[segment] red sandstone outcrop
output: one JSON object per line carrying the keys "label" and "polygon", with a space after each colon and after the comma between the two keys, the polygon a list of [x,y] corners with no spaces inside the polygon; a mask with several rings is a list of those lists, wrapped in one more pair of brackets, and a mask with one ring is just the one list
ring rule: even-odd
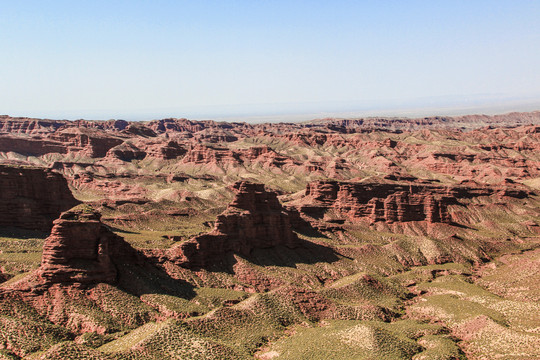
{"label": "red sandstone outcrop", "polygon": [[447,117],[436,116],[432,117],[416,118],[378,118],[374,117],[370,118],[352,119],[325,119],[312,121],[304,124],[314,126],[324,126],[334,131],[346,133],[354,132],[365,129],[387,129],[393,131],[411,131],[420,128],[456,128],[465,126],[473,128],[477,128],[488,125],[501,124],[511,125],[536,124],[540,121],[540,111],[533,111],[535,112],[521,113],[516,112],[498,115],[471,115]]}
{"label": "red sandstone outcrop", "polygon": [[287,164],[294,164],[292,160],[277,153],[268,146],[257,146],[245,149],[238,149],[232,150],[225,148],[221,148],[202,145],[194,145],[182,160],[183,163],[204,164],[236,165],[256,163],[263,164],[263,167],[278,167]]}
{"label": "red sandstone outcrop", "polygon": [[202,130],[210,126],[205,122],[190,121],[190,120],[182,118],[183,119],[166,118],[168,119],[154,120],[147,124],[148,128],[159,134],[167,132],[197,132]]}
{"label": "red sandstone outcrop", "polygon": [[227,163],[239,163],[238,155],[231,150],[223,148],[212,147],[198,144],[193,146],[182,160],[183,163],[204,164],[214,163],[218,162]]}
{"label": "red sandstone outcrop", "polygon": [[92,129],[96,129],[103,130],[109,132],[116,132],[121,131],[127,128],[131,124],[127,121],[119,119],[114,119],[112,120],[105,120],[107,121],[99,120],[76,120],[72,122],[68,122],[67,127],[76,127]]}
{"label": "red sandstone outcrop", "polygon": [[0,165],[0,226],[10,226],[49,232],[54,219],[58,218],[61,212],[71,208],[79,203],[73,196],[68,187],[66,179],[61,175],[46,169],[23,167],[15,167]]}
{"label": "red sandstone outcrop", "polygon": [[69,127],[55,133],[55,134],[50,135],[50,139],[60,142],[65,144],[69,152],[81,152],[85,155],[93,158],[100,157],[104,157],[111,148],[124,142],[124,140],[108,134],[103,131],[94,129],[90,129],[82,127]]}
{"label": "red sandstone outcrop", "polygon": [[138,253],[122,238],[116,235],[100,222],[100,214],[85,206],[85,204],[62,213],[58,219],[54,221],[54,226],[49,237],[45,240],[41,265],[37,273],[38,277],[47,284],[56,283],[98,283],[102,282],[111,283],[117,280],[117,271],[116,264],[123,263],[136,263],[140,261]]}
{"label": "red sandstone outcrop", "polygon": [[147,158],[151,158],[165,160],[175,159],[184,155],[187,151],[187,149],[176,141],[159,138],[151,138],[147,139],[140,139],[137,141],[127,141],[110,149],[103,161],[118,160],[129,162],[135,160],[141,160]]}
{"label": "red sandstone outcrop", "polygon": [[[24,118],[15,118],[4,115],[0,116],[0,133],[48,134],[53,133],[59,129],[73,127],[104,130],[114,132],[138,133],[153,137],[157,134],[174,133],[194,133],[201,132],[200,137],[212,140],[212,133],[224,133],[227,138],[220,138],[219,141],[231,140],[239,134],[254,136],[259,132],[268,133],[297,133],[301,130],[324,133],[340,133],[344,134],[368,132],[375,130],[387,130],[395,132],[416,130],[420,128],[445,129],[453,129],[462,127],[477,128],[494,125],[501,126],[514,126],[540,123],[540,111],[525,113],[510,113],[490,116],[486,115],[472,115],[448,117],[402,118],[374,118],[348,119],[323,119],[294,124],[290,123],[252,125],[244,123],[236,123],[218,122],[210,120],[198,121],[171,118],[151,121],[143,124],[137,123],[132,123],[122,120],[95,121],[83,120],[72,121]],[[321,138],[314,141],[320,145],[327,139],[321,133]],[[529,133],[535,133],[533,128]]]}
{"label": "red sandstone outcrop", "polygon": [[68,150],[66,144],[56,140],[52,140],[41,137],[34,137],[8,134],[0,136],[0,152],[12,152],[28,156],[39,156],[50,153],[67,154]]}
{"label": "red sandstone outcrop", "polygon": [[238,140],[238,136],[229,131],[227,131],[220,129],[206,129],[201,131],[200,131],[194,136],[194,140],[199,142],[216,143],[220,143],[233,142]]}
{"label": "red sandstone outcrop", "polygon": [[169,252],[168,256],[170,260],[181,266],[190,268],[203,267],[217,263],[223,260],[226,253],[233,252],[245,256],[249,256],[253,249],[274,247],[280,245],[295,248],[299,242],[297,235],[292,230],[289,213],[283,208],[274,192],[266,191],[264,185],[245,182],[237,182],[231,187],[237,194],[226,210],[217,218],[214,228],[211,232],[197,236],[172,248]]}
{"label": "red sandstone outcrop", "polygon": [[39,134],[50,133],[65,125],[68,121],[57,120],[39,119],[16,117],[11,117],[7,115],[0,115],[0,133],[10,133],[33,134]]}
{"label": "red sandstone outcrop", "polygon": [[155,142],[144,144],[144,147],[148,157],[165,160],[175,159],[179,157],[184,155],[187,151],[187,149],[176,141],[167,141],[163,142]]}
{"label": "red sandstone outcrop", "polygon": [[327,181],[315,181],[307,185],[304,198],[300,200],[300,204],[295,205],[300,212],[316,218],[322,217],[327,210],[333,209],[352,222],[367,218],[371,222],[383,221],[388,223],[414,221],[426,221],[430,223],[442,222],[447,223],[451,221],[448,211],[448,205],[457,204],[460,199],[468,199],[480,196],[487,196],[496,195],[500,197],[506,196],[517,198],[523,198],[529,196],[529,191],[516,185],[506,183],[498,186],[472,186],[468,184],[453,186],[444,186],[432,184],[410,183],[358,183]]}
{"label": "red sandstone outcrop", "polygon": [[34,134],[43,134],[52,133],[62,128],[69,127],[91,128],[96,129],[112,131],[119,131],[125,129],[129,124],[129,122],[122,120],[109,120],[105,121],[87,120],[75,120],[77,121],[60,120],[40,119],[21,117],[11,117],[7,115],[0,115],[0,133],[11,133]]}
{"label": "red sandstone outcrop", "polygon": [[[5,132],[0,132],[0,158],[7,162],[15,161],[36,164],[65,162],[85,164],[67,169],[59,169],[77,190],[91,190],[104,197],[142,196],[145,190],[133,186],[132,182],[108,176],[118,172],[128,171],[141,177],[148,174],[148,167],[124,163],[144,159],[152,160],[152,173],[182,173],[204,175],[245,175],[249,173],[262,175],[261,168],[272,177],[284,175],[293,182],[323,178],[341,180],[398,174],[403,178],[430,176],[425,173],[442,174],[433,178],[460,180],[474,178],[486,183],[497,184],[506,177],[518,181],[540,177],[540,136],[536,131],[537,125],[514,126],[528,122],[535,123],[540,112],[524,114],[511,114],[493,117],[471,117],[470,129],[484,125],[481,129],[466,131],[454,127],[470,118],[428,118],[418,122],[424,129],[419,131],[414,119],[399,119],[395,130],[386,131],[386,126],[396,119],[327,119],[315,122],[288,124],[251,124],[179,119],[166,119],[147,122],[127,122],[122,120],[100,121],[61,121],[0,117],[0,125]],[[507,124],[515,127],[493,128],[485,124]],[[241,144],[270,144],[242,148]],[[86,157],[101,158],[98,162],[91,161]],[[384,131],[370,131],[377,128],[378,123]],[[390,215],[394,205],[389,204]],[[407,129],[415,131],[403,133]]]}
{"label": "red sandstone outcrop", "polygon": [[40,156],[51,153],[58,153],[62,154],[77,153],[93,158],[105,156],[108,150],[113,147],[122,143],[124,140],[104,133],[98,130],[74,127],[67,127],[45,136],[40,135],[10,134],[4,135],[0,137],[0,152],[15,152],[27,156]]}
{"label": "red sandstone outcrop", "polygon": [[115,159],[123,161],[128,162],[135,160],[142,160],[147,156],[146,152],[131,142],[127,142],[127,141],[119,145],[113,147],[107,152],[106,159],[111,160]]}
{"label": "red sandstone outcrop", "polygon": [[231,149],[208,146],[198,144],[193,146],[183,158],[181,163],[188,164],[193,164],[207,166],[218,166],[222,168],[245,166],[245,167],[257,165],[266,170],[277,169],[285,170],[293,168],[301,170],[305,167],[299,162],[286,156],[283,156],[267,146],[256,146],[245,149]]}

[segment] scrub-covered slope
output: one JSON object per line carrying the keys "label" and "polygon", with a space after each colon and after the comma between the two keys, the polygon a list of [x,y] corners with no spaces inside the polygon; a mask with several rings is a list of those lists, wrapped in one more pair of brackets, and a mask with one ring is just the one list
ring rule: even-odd
{"label": "scrub-covered slope", "polygon": [[535,285],[540,228],[540,151],[539,112],[493,116],[411,119],[329,119],[298,124],[254,124],[166,119],[146,122],[108,121],[62,121],[0,117],[0,187],[3,204],[0,226],[0,358],[17,359],[434,359],[539,358],[538,320],[534,317],[540,305]]}

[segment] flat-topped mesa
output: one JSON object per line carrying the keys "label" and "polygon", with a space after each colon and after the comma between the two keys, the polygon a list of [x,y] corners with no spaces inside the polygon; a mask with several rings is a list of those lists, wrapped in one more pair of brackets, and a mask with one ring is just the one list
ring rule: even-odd
{"label": "flat-topped mesa", "polygon": [[52,133],[61,127],[66,125],[69,121],[57,120],[37,119],[16,117],[12,117],[5,115],[0,115],[0,133],[11,133],[34,134],[41,134]]}
{"label": "flat-topped mesa", "polygon": [[68,154],[75,153],[94,158],[104,157],[109,149],[124,142],[124,139],[100,129],[69,126],[65,126],[58,129],[53,133],[23,135],[16,133],[1,134],[0,139],[0,152],[13,152],[28,156],[40,156],[51,153]]}
{"label": "flat-topped mesa", "polygon": [[101,215],[85,205],[81,205],[61,214],[60,218],[54,221],[54,226],[49,237],[45,241],[43,249],[42,261],[37,273],[39,277],[45,284],[60,283],[98,283],[102,282],[111,283],[117,281],[117,271],[116,264],[125,263],[136,263],[140,259],[138,253],[122,238],[111,231],[100,221]]}
{"label": "flat-topped mesa", "polygon": [[354,183],[330,181],[316,181],[308,184],[301,205],[297,206],[299,211],[314,217],[321,217],[327,209],[334,209],[353,222],[367,217],[371,222],[382,221],[390,223],[396,222],[419,221],[425,221],[429,223],[447,223],[452,222],[448,213],[448,205],[457,204],[460,199],[468,199],[480,196],[506,196],[520,198],[526,197],[528,193],[517,185],[482,186],[477,184],[473,186],[466,185],[446,186],[434,184],[408,183]]}
{"label": "flat-topped mesa", "polygon": [[392,183],[359,183],[328,181],[315,181],[307,185],[304,198],[300,204],[296,206],[299,211],[314,217],[322,217],[325,211],[332,208],[353,222],[367,217],[371,222],[382,221],[389,222],[426,221],[430,223],[448,223],[452,221],[448,211],[448,205],[457,204],[462,200],[483,196],[496,196],[498,200],[503,197],[524,198],[532,193],[520,184],[507,181],[497,185],[482,185],[475,183],[465,183],[452,186],[415,182]]}
{"label": "flat-topped mesa", "polygon": [[73,196],[64,177],[48,169],[0,165],[0,226],[7,226],[49,232],[53,224],[53,220],[57,218],[61,212],[71,208],[79,203]]}
{"label": "flat-topped mesa", "polygon": [[432,188],[417,186],[402,186],[391,184],[364,184],[345,183],[338,186],[336,201],[333,206],[353,220],[367,216],[372,222],[383,221],[390,223],[397,222],[415,221],[442,222],[451,222],[447,215],[446,206],[452,201],[444,187],[432,192]]}
{"label": "flat-topped mesa", "polygon": [[190,268],[203,267],[220,262],[224,259],[226,253],[233,252],[247,257],[254,249],[275,247],[280,245],[292,248],[298,246],[299,240],[296,234],[292,231],[290,214],[280,203],[275,192],[266,191],[264,184],[255,184],[242,181],[234,184],[231,188],[236,192],[236,196],[225,211],[217,217],[214,228],[211,232],[197,236],[171,249],[169,253],[170,259],[179,265]]}

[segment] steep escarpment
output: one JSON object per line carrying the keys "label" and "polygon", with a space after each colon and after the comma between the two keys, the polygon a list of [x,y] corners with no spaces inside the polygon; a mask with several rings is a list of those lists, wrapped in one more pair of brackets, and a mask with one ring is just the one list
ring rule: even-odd
{"label": "steep escarpment", "polygon": [[61,128],[53,133],[43,135],[31,133],[32,135],[13,133],[6,134],[0,137],[0,152],[14,152],[26,156],[41,156],[54,153],[65,154],[74,154],[74,153],[92,158],[104,157],[109,149],[124,142],[124,139],[107,134],[103,130],[88,128],[69,127],[67,128]]}
{"label": "steep escarpment", "polygon": [[481,196],[490,196],[524,198],[529,195],[529,191],[515,184],[502,184],[498,186],[481,186],[475,183],[466,183],[454,186],[415,182],[403,183],[361,183],[326,181],[315,181],[307,185],[304,198],[295,206],[300,212],[313,217],[322,217],[327,210],[332,209],[352,222],[366,219],[372,222],[383,221],[388,223],[414,221],[426,221],[430,223],[448,223],[452,220],[448,213],[448,205],[458,204],[461,199],[469,199]]}
{"label": "steep escarpment", "polygon": [[40,134],[54,133],[56,130],[68,127],[90,128],[111,131],[120,131],[125,129],[129,124],[127,121],[123,120],[91,121],[92,120],[78,120],[74,121],[62,120],[40,119],[23,117],[11,117],[7,115],[0,115],[0,133]]}
{"label": "steep escarpment", "polygon": [[122,238],[111,231],[100,221],[101,215],[84,205],[82,205],[62,213],[58,219],[54,221],[54,226],[49,237],[45,240],[41,265],[37,273],[39,278],[46,283],[114,283],[117,277],[117,264],[126,263],[134,263],[141,262],[138,253]]}
{"label": "steep escarpment", "polygon": [[54,220],[64,211],[79,203],[73,196],[64,177],[49,170],[36,168],[7,166],[0,165],[0,226],[9,226],[42,231],[49,231]]}
{"label": "steep escarpment", "polygon": [[30,134],[49,133],[55,131],[68,123],[69,121],[61,120],[38,119],[18,117],[11,117],[7,115],[0,115],[0,133],[17,133]]}
{"label": "steep escarpment", "polygon": [[264,185],[245,182],[238,182],[231,186],[237,194],[226,210],[217,218],[214,228],[211,232],[197,236],[170,249],[170,259],[177,264],[186,267],[202,267],[222,261],[226,253],[232,252],[247,256],[255,249],[274,247],[280,245],[292,248],[296,247],[299,241],[297,235],[292,231],[290,215],[282,206],[277,198],[277,194],[266,190]]}
{"label": "steep escarpment", "polygon": [[282,155],[267,146],[256,146],[244,149],[231,149],[208,146],[197,144],[190,149],[182,160],[182,163],[207,166],[210,165],[216,165],[225,167],[245,166],[250,166],[257,165],[265,169],[291,168],[292,167],[300,168],[302,164],[290,158]]}
{"label": "steep escarpment", "polygon": [[103,130],[80,127],[70,127],[59,131],[49,137],[52,141],[57,141],[65,145],[68,153],[76,152],[92,158],[103,157],[105,156],[109,149],[124,142],[124,140],[115,136],[112,136]]}

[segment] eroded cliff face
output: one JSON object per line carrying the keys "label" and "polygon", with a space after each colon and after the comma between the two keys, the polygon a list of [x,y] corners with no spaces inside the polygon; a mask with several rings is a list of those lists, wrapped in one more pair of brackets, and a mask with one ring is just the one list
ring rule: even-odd
{"label": "eroded cliff face", "polygon": [[275,192],[266,191],[264,184],[255,184],[242,181],[234,184],[232,188],[236,193],[235,197],[226,210],[217,218],[214,228],[211,232],[197,236],[171,249],[168,256],[170,260],[184,267],[204,267],[222,261],[226,253],[233,252],[248,257],[252,250],[259,248],[268,248],[280,245],[292,248],[297,247],[299,240],[297,236],[292,230],[291,222],[292,218],[280,203]]}
{"label": "eroded cliff face", "polygon": [[502,184],[495,186],[481,186],[475,183],[465,183],[453,186],[447,186],[435,184],[407,183],[359,183],[328,181],[315,181],[307,185],[304,198],[295,207],[302,213],[316,218],[322,217],[325,212],[332,208],[348,220],[353,222],[366,219],[372,222],[383,221],[389,223],[415,221],[425,221],[429,223],[450,223],[452,220],[448,212],[448,205],[458,204],[460,200],[483,196],[490,196],[524,198],[528,196],[528,190],[512,183]]}
{"label": "eroded cliff face", "polygon": [[37,273],[39,278],[46,284],[59,283],[114,283],[117,278],[117,264],[126,262],[135,263],[140,261],[138,253],[122,238],[111,231],[100,221],[101,215],[86,206],[82,205],[62,213],[58,219],[54,221],[54,226],[49,237],[45,241],[43,250],[42,261]]}
{"label": "eroded cliff face", "polygon": [[38,230],[46,232],[50,231],[54,219],[58,217],[61,212],[71,208],[79,203],[73,196],[64,177],[47,169],[8,166],[0,165],[0,226],[20,227],[25,229]]}
{"label": "eroded cliff face", "polygon": [[0,133],[10,133],[33,134],[37,134],[50,133],[55,131],[61,127],[66,125],[68,121],[57,120],[39,119],[16,117],[11,117],[7,115],[0,115]]}

